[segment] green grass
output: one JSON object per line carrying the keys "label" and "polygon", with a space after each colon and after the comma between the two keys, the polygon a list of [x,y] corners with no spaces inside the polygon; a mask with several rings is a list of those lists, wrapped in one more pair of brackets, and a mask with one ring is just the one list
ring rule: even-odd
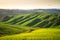
{"label": "green grass", "polygon": [[0,37],[0,40],[60,40],[60,29],[56,28],[40,28],[42,29],[38,29],[29,33],[25,33],[13,35],[10,36]]}
{"label": "green grass", "polygon": [[[44,28],[45,26],[47,29],[48,27],[54,27],[57,24],[58,27],[59,22],[57,23],[58,20],[60,20],[60,18],[59,19],[58,18],[60,14],[57,14],[55,15],[55,14],[47,14],[47,13],[42,13],[40,14],[40,13],[37,13],[37,14],[20,14],[20,15],[16,15],[15,16],[9,19],[9,18],[8,19],[5,19],[6,21],[3,22],[7,24],[18,25],[25,27],[25,26],[30,26],[30,27],[41,27]],[[37,22],[35,22],[36,19],[40,19]],[[10,18],[11,16],[9,16]],[[57,15],[57,16],[56,16]],[[55,20],[56,20],[56,21]],[[35,23],[34,22],[35,22]],[[47,22],[47,23],[46,23]],[[50,23],[51,22],[51,23]],[[31,25],[31,26],[30,25]]]}
{"label": "green grass", "polygon": [[[13,15],[10,15],[8,17],[6,16],[8,18],[2,20],[2,22],[0,22],[0,35],[1,37],[0,37],[0,40],[60,40],[60,29],[59,28],[60,28],[60,23],[59,22],[60,21],[60,14],[58,15],[58,14],[55,15],[55,14],[47,14],[47,13],[41,13],[41,14],[40,13],[37,14],[37,13],[36,14],[20,14],[20,15],[15,15],[14,17]],[[36,30],[34,31],[34,30]],[[56,16],[57,15],[57,16]]]}
{"label": "green grass", "polygon": [[22,27],[17,25],[13,25],[5,24],[0,22],[0,35],[10,35],[17,34],[25,32],[28,32],[29,30],[33,30],[37,28],[29,27]]}

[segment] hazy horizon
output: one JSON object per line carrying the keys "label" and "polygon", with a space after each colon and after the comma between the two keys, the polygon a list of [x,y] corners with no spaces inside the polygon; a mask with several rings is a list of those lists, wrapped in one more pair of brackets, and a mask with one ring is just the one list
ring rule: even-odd
{"label": "hazy horizon", "polygon": [[0,9],[60,9],[60,0],[0,0]]}

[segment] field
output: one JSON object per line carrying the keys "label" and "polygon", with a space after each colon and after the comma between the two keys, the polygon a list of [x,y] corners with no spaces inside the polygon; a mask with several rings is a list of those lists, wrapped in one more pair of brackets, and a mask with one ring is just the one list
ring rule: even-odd
{"label": "field", "polygon": [[3,19],[0,19],[1,23],[0,21],[0,40],[60,40],[60,14],[56,14],[44,13],[34,13],[30,14],[24,14],[16,15],[12,15],[4,16]]}
{"label": "field", "polygon": [[30,33],[25,33],[13,35],[9,36],[1,37],[0,40],[60,40],[60,29],[53,28],[55,29],[49,28],[45,28],[47,29],[43,28],[41,29],[40,29],[33,31]]}
{"label": "field", "polygon": [[60,14],[54,14],[42,13],[36,13],[32,14],[23,14],[12,16],[14,15],[5,16],[3,20],[1,21],[7,24],[15,25],[19,25],[23,27],[25,26],[34,27],[44,27],[42,28],[46,27],[45,28],[56,26],[58,26],[60,22]]}

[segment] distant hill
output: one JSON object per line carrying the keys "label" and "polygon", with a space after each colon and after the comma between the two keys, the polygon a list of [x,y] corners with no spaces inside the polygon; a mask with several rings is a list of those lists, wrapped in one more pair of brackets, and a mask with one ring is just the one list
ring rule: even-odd
{"label": "distant hill", "polygon": [[54,13],[60,13],[60,9],[36,9],[26,10],[14,9],[0,9],[0,16],[8,15],[12,15],[21,14],[29,13],[27,14],[32,13],[39,12],[43,12]]}

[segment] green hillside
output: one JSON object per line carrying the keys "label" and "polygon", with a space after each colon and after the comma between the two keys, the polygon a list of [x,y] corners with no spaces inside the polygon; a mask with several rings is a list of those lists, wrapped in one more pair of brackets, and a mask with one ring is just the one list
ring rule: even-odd
{"label": "green hillside", "polygon": [[32,14],[28,13],[30,14],[25,14],[13,15],[9,15],[2,17],[1,21],[0,22],[0,40],[60,40],[60,14],[56,14],[44,13],[30,13]]}
{"label": "green hillside", "polygon": [[54,28],[46,28],[44,29],[43,27],[42,29],[38,29],[30,33],[25,33],[14,35],[9,36],[1,37],[0,40],[60,40],[60,29]]}
{"label": "green hillside", "polygon": [[0,36],[4,36],[9,35],[17,34],[25,32],[30,32],[28,31],[33,30],[37,28],[29,27],[21,27],[16,25],[12,25],[1,23],[0,24]]}
{"label": "green hillside", "polygon": [[5,16],[3,20],[1,21],[7,24],[15,25],[19,25],[25,27],[23,26],[36,27],[40,27],[45,28],[43,27],[47,28],[60,25],[60,14],[54,14],[42,13],[35,13],[31,14],[23,14],[12,16],[14,15]]}

